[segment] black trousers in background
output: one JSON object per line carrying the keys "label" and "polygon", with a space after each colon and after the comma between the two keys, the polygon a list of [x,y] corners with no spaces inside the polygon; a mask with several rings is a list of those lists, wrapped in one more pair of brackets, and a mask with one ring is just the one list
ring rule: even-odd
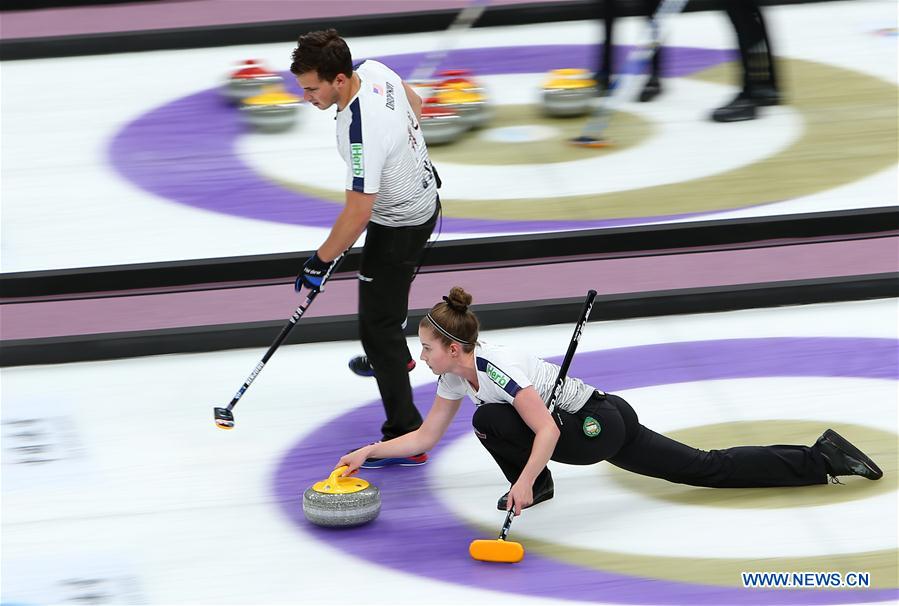
{"label": "black trousers in background", "polygon": [[755,88],[760,86],[778,89],[774,63],[767,31],[757,0],[724,0],[724,8],[734,27],[737,37],[743,73],[743,92],[751,97]]}
{"label": "black trousers in background", "polygon": [[[604,33],[604,40],[597,60],[596,79],[601,85],[603,89],[607,89],[615,68],[614,57],[614,22],[619,15],[618,4],[621,0],[594,0],[594,15],[599,19],[603,19]],[[661,48],[657,48],[650,59],[650,74],[655,77],[660,77]],[[661,0],[643,0],[643,6],[646,16],[651,17],[659,6]]]}
{"label": "black trousers in background", "polygon": [[369,222],[359,270],[359,329],[362,346],[372,365],[386,414],[386,420],[381,429],[384,440],[400,436],[417,429],[422,423],[421,415],[414,404],[408,374],[408,364],[412,359],[403,331],[407,319],[409,290],[426,244],[434,228],[439,210],[439,201],[438,209],[424,225],[409,227],[388,227]]}
{"label": "black trousers in background", "polygon": [[[743,446],[711,451],[698,450],[656,433],[640,424],[635,410],[620,396],[595,394],[576,415],[559,410],[561,435],[551,459],[557,462],[576,465],[589,465],[605,460],[622,469],[676,483],[705,487],[728,488],[800,486],[828,483],[823,456],[814,447],[785,445],[763,446]],[[509,403],[481,405],[475,412],[472,423],[481,442],[497,462],[510,484],[517,480],[530,455],[534,434]],[[602,431],[595,437],[588,437],[583,430],[583,422],[588,415],[599,422]],[[550,472],[545,467],[533,485],[538,489]]]}

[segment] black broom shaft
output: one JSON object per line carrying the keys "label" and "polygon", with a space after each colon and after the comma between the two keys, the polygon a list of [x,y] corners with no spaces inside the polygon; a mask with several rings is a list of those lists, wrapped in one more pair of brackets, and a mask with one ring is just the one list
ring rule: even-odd
{"label": "black broom shaft", "polygon": [[268,349],[234,397],[227,406],[227,410],[232,410],[236,404],[258,375],[275,352],[280,346],[303,315],[308,307],[319,291],[313,291],[307,298],[305,302],[299,306],[280,332],[273,343]]}
{"label": "black broom shaft", "polygon": [[[555,403],[561,392],[567,372],[576,350],[582,333],[591,312],[597,292],[591,289],[587,294],[586,300],[564,359],[562,364],[548,404],[548,408],[551,414],[555,406]],[[510,508],[504,522],[499,535],[499,540],[506,540],[514,515],[514,508]]]}
{"label": "black broom shaft", "polygon": [[514,517],[514,508],[510,508],[508,512],[505,520],[500,532],[499,536],[499,540],[506,540],[512,521]]}
{"label": "black broom shaft", "polygon": [[[296,309],[272,344],[268,349],[226,408],[230,411],[234,408],[242,396],[262,370],[268,361],[287,337],[296,324],[319,293],[320,289],[310,291],[307,296],[306,300]],[[321,287],[322,288],[333,272],[341,262],[346,253],[345,251],[337,258],[323,277]]]}
{"label": "black broom shaft", "polygon": [[558,398],[561,394],[565,379],[576,350],[585,325],[586,325],[594,303],[597,292],[591,289],[588,293],[579,319],[577,323],[561,366],[547,406],[551,414],[553,412]]}

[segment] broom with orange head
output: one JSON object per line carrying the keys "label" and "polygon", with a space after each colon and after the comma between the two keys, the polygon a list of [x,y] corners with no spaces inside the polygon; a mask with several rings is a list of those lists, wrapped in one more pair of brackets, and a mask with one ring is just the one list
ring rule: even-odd
{"label": "broom with orange head", "polygon": [[[509,509],[497,540],[473,540],[469,547],[469,552],[472,558],[482,561],[493,562],[515,563],[521,561],[525,554],[524,548],[520,543],[506,540],[514,515],[514,508],[509,500]],[[577,323],[552,391],[547,407],[551,416],[554,411],[557,400],[561,393],[567,373],[597,295],[596,290],[589,290],[587,295],[581,315]]]}

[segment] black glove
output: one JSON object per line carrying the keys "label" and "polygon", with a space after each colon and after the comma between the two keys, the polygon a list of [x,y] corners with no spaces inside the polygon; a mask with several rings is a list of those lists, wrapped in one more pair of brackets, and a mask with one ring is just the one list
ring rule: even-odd
{"label": "black glove", "polygon": [[325,262],[316,253],[305,262],[302,270],[299,274],[295,281],[295,290],[299,293],[304,286],[309,289],[318,291],[322,290],[323,281],[325,277],[329,272],[334,262]]}

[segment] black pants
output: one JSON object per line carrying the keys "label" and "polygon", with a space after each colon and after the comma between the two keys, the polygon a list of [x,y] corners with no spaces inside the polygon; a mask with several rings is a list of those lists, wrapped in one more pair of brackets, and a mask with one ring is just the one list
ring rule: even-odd
{"label": "black pants", "polygon": [[[766,446],[745,446],[709,451],[698,450],[654,432],[640,424],[633,408],[620,396],[595,394],[576,415],[559,410],[561,435],[551,459],[564,464],[587,465],[606,460],[617,467],[643,475],[694,486],[725,488],[799,486],[827,483],[827,477],[824,459],[814,447],[784,445]],[[481,442],[494,458],[510,483],[517,480],[530,455],[534,434],[510,404],[484,404],[475,411],[472,422]],[[583,429],[585,419],[589,416],[599,422],[600,432],[594,437],[588,437]],[[545,468],[535,481],[534,488],[539,489],[548,476],[549,470]]]}
{"label": "black pants", "polygon": [[[621,0],[594,0],[594,13],[596,17],[603,20],[604,30],[604,41],[597,60],[596,79],[604,90],[608,89],[609,83],[615,69],[613,44],[614,22],[620,11],[618,5]],[[650,61],[650,75],[657,78],[660,77],[661,47],[655,49]],[[658,7],[660,0],[643,0],[643,8],[647,16],[652,16]]]}
{"label": "black pants", "polygon": [[369,222],[359,270],[359,329],[362,346],[373,367],[386,415],[386,420],[381,429],[384,440],[400,436],[418,428],[422,422],[421,416],[414,404],[408,374],[408,366],[412,358],[405,339],[403,330],[407,320],[409,291],[426,244],[434,228],[439,210],[439,201],[438,209],[424,225],[409,227],[387,227]]}
{"label": "black pants", "polygon": [[743,93],[751,97],[756,87],[778,88],[775,73],[775,67],[767,31],[757,0],[723,0],[726,12],[734,27],[737,37],[743,73]]}

